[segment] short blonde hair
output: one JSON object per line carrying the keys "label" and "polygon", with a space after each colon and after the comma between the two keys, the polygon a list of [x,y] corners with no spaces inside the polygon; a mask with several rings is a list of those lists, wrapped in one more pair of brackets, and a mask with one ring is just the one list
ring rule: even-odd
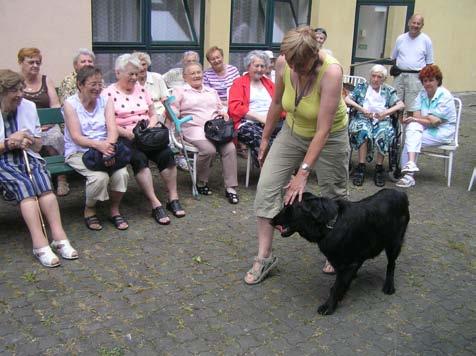
{"label": "short blonde hair", "polygon": [[0,72],[0,97],[4,95],[8,90],[17,87],[20,83],[24,84],[24,79],[22,75],[18,73],[8,69],[1,69]]}
{"label": "short blonde hair", "polygon": [[132,56],[136,58],[140,61],[144,60],[147,64],[149,67],[151,64],[151,59],[148,53],[142,52],[137,51],[132,53]]}
{"label": "short blonde hair", "polygon": [[383,78],[386,79],[387,77],[387,70],[383,65],[377,64],[371,67],[369,74],[370,72],[370,74],[374,73],[383,75]]}
{"label": "short blonde hair", "polygon": [[208,62],[209,60],[209,58],[213,52],[218,51],[221,55],[223,58],[224,54],[223,49],[220,48],[216,46],[213,46],[206,51],[206,57]]}
{"label": "short blonde hair", "polygon": [[28,57],[33,57],[37,56],[40,58],[40,62],[42,60],[42,56],[40,50],[36,48],[21,48],[18,53],[17,55],[18,63],[20,64]]}
{"label": "short blonde hair", "polygon": [[319,43],[317,42],[314,30],[308,26],[302,26],[286,32],[281,44],[280,51],[285,57],[287,62],[293,64],[300,65],[307,62],[311,58],[318,59],[319,47]]}

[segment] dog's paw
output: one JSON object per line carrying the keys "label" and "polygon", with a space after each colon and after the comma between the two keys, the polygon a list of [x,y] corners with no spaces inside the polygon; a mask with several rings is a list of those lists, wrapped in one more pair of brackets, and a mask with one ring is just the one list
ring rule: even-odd
{"label": "dog's paw", "polygon": [[391,283],[385,283],[382,289],[383,293],[389,295],[394,294],[395,292],[395,288],[393,284]]}
{"label": "dog's paw", "polygon": [[335,309],[336,308],[331,308],[326,302],[318,307],[317,312],[322,315],[330,315],[334,313]]}

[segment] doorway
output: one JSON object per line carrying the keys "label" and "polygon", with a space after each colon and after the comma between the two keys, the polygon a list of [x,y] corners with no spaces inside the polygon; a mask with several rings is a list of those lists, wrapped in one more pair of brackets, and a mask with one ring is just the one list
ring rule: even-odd
{"label": "doorway", "polygon": [[367,79],[370,68],[377,63],[385,65],[388,69],[390,65],[390,57],[397,37],[406,31],[406,25],[414,10],[414,1],[406,0],[392,0],[388,1],[368,0],[358,0],[356,8],[356,19],[354,29],[354,34],[352,55],[351,74],[361,76]]}

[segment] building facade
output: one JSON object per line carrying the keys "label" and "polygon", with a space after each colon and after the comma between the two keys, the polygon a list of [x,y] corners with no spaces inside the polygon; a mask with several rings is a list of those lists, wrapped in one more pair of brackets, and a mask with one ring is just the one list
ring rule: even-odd
{"label": "building facade", "polygon": [[454,91],[476,91],[476,71],[472,63],[476,53],[476,22],[471,21],[472,14],[476,13],[476,0],[449,1],[443,0],[185,0],[0,0],[0,39],[3,46],[0,56],[1,68],[17,69],[16,55],[20,47],[39,47],[44,55],[42,72],[47,73],[57,85],[63,77],[72,70],[72,55],[80,47],[92,48],[97,55],[97,63],[104,70],[107,82],[114,79],[113,64],[117,55],[135,50],[147,51],[152,57],[152,70],[162,73],[179,64],[181,54],[187,50],[195,50],[200,54],[205,66],[209,65],[203,58],[207,48],[216,45],[224,50],[226,60],[243,70],[242,59],[247,52],[253,49],[269,49],[278,54],[280,42],[285,32],[293,27],[306,24],[326,28],[329,37],[325,45],[342,64],[345,72],[366,76],[370,65],[360,63],[375,59],[383,59],[389,57],[397,36],[405,31],[408,18],[414,13],[421,13],[425,18],[424,32],[430,36],[433,42],[435,63],[442,68],[445,86]]}

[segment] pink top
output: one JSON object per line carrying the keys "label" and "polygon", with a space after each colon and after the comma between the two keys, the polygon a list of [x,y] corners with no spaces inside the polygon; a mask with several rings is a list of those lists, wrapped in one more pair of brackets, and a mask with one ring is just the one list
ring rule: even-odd
{"label": "pink top", "polygon": [[152,103],[152,99],[146,89],[138,83],[136,83],[134,90],[131,94],[126,94],[120,91],[116,86],[116,84],[111,84],[105,89],[103,91],[101,95],[105,97],[106,101],[109,96],[113,99],[116,121],[117,125],[125,129],[132,130],[140,119],[149,119],[149,108]]}
{"label": "pink top", "polygon": [[193,89],[189,84],[185,84],[184,86],[175,88],[173,93],[176,99],[172,103],[172,108],[180,118],[187,115],[192,115],[193,120],[187,122],[182,125],[183,133],[186,140],[190,142],[201,140],[206,140],[204,132],[204,128],[205,122],[212,119],[220,112],[224,111],[221,101],[215,89],[203,85],[202,90]]}

